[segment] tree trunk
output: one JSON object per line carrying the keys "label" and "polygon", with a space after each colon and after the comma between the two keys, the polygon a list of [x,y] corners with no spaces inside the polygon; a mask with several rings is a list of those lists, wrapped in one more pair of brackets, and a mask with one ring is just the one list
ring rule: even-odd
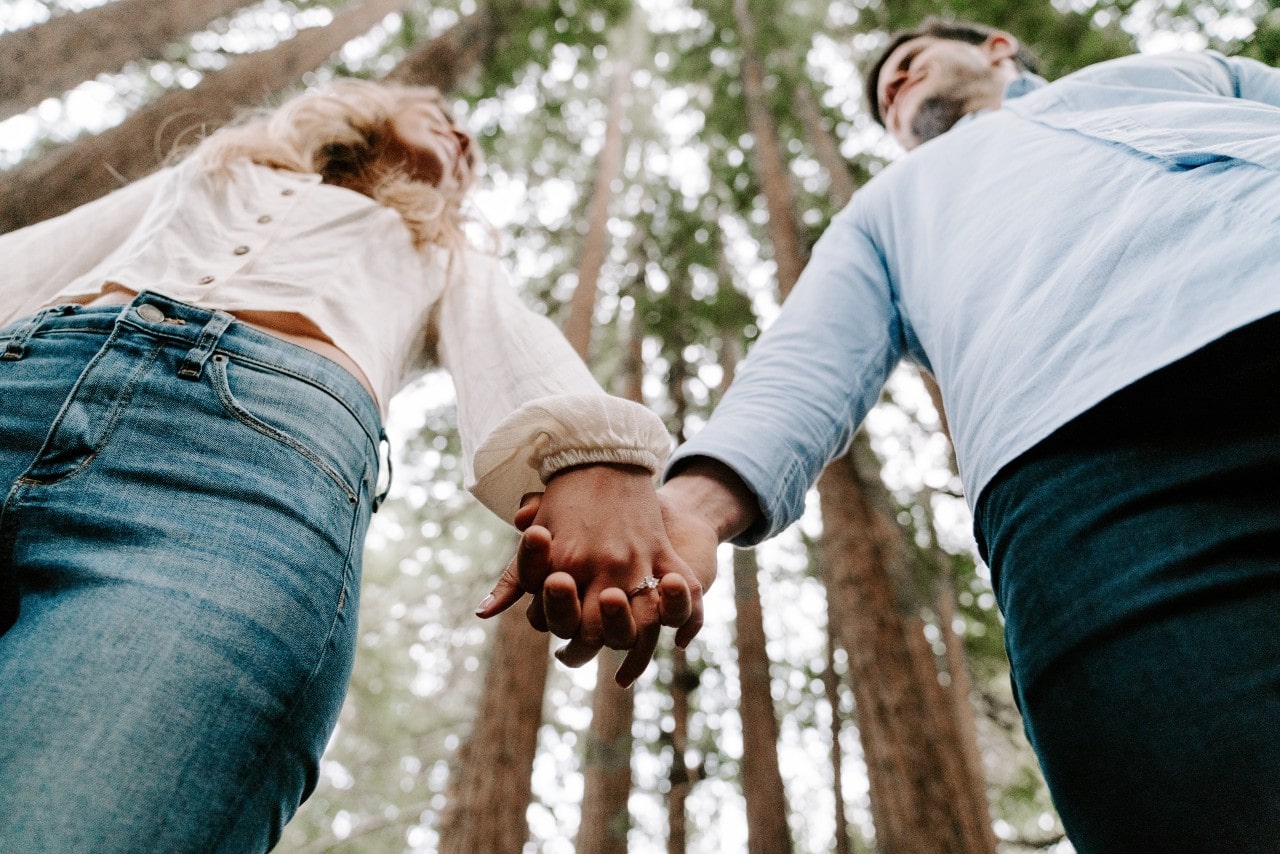
{"label": "tree trunk", "polygon": [[442,92],[450,92],[472,71],[482,66],[493,54],[498,36],[502,29],[500,17],[489,4],[483,4],[478,11],[464,18],[444,33],[420,46],[403,58],[387,75],[386,80],[414,85],[433,86]]}
{"label": "tree trunk", "polygon": [[257,105],[298,79],[300,75],[323,64],[347,42],[369,30],[382,19],[408,5],[411,0],[365,0],[344,10],[329,25],[302,31],[293,38],[269,50],[242,57],[220,71],[206,73],[200,83],[192,89],[173,88],[133,113],[122,123],[99,134],[76,141],[28,165],[21,166],[4,175],[4,192],[0,202],[0,234],[58,215],[154,171],[175,147],[192,142],[229,121],[242,109]]}
{"label": "tree trunk", "polygon": [[581,821],[575,849],[578,854],[627,854],[627,834],[631,824],[628,803],[632,785],[631,756],[633,743],[631,729],[634,717],[633,694],[631,690],[619,687],[612,677],[626,654],[622,651],[603,649],[598,658],[598,676],[593,699],[593,714],[586,740],[584,763],[584,792],[581,810]]}
{"label": "tree trunk", "polygon": [[117,0],[84,11],[57,15],[44,23],[0,35],[0,121],[34,106],[46,98],[56,96],[101,73],[115,72],[131,60],[160,58],[166,46],[247,4],[244,0]]}
{"label": "tree trunk", "polygon": [[[627,854],[627,834],[631,824],[628,802],[632,787],[631,756],[633,744],[631,730],[634,719],[634,695],[632,690],[619,687],[613,677],[626,653],[605,648],[599,656],[591,722],[587,736],[583,763],[584,789],[580,825],[575,849],[578,854]],[[624,365],[625,396],[634,402],[643,403],[643,363],[640,357],[639,319],[633,318]],[[578,284],[574,294],[574,304],[594,303],[594,298],[578,302],[584,288],[596,289],[597,275],[584,276],[588,264],[599,264],[604,254],[605,233],[602,226],[599,234],[600,250],[598,254],[583,253]],[[581,354],[588,347],[591,329],[590,323],[573,326],[571,314],[565,335]],[[592,207],[593,221],[589,234],[595,230],[595,217],[606,221],[611,192],[602,195],[597,191]],[[610,105],[610,125],[620,125],[623,112]],[[606,169],[602,164],[601,181],[605,178]],[[621,138],[619,133],[618,156],[620,161]],[[629,76],[629,67],[618,71]],[[602,152],[602,161],[608,158],[608,152]]]}
{"label": "tree trunk", "polygon": [[[911,584],[904,533],[896,521],[893,503],[879,481],[878,467],[864,437],[859,437],[850,456],[829,466],[819,481],[824,527],[828,594],[838,635],[849,655],[849,676],[855,692],[860,733],[870,777],[872,808],[879,849],[888,852],[988,852],[996,850],[985,789],[974,729],[972,707],[939,684],[937,664],[924,634],[920,597]],[[830,195],[838,205],[848,204],[857,184],[809,89],[798,85],[794,100],[810,141],[830,179]],[[936,383],[922,374],[946,430],[945,416]]]}
{"label": "tree trunk", "polygon": [[837,643],[835,622],[838,622],[833,609],[829,607],[827,634],[827,662],[823,677],[824,688],[831,714],[831,761],[835,809],[834,813],[836,854],[852,854],[850,831],[845,809],[843,793],[843,752],[841,746],[842,721],[840,711],[839,678],[835,668]]}
{"label": "tree trunk", "polygon": [[876,469],[869,447],[861,439],[850,454],[828,467],[819,483],[824,529],[823,544],[829,597],[837,603],[839,637],[849,656],[850,679],[854,690],[860,733],[868,769],[878,849],[892,853],[992,852],[985,791],[973,786],[952,707],[937,680],[937,668],[923,632],[918,606],[912,593],[908,549],[886,493],[859,469]]}
{"label": "tree trunk", "polygon": [[529,834],[526,813],[532,799],[531,776],[548,670],[547,636],[531,628],[521,608],[513,608],[500,615],[488,673],[469,739],[455,754],[447,805],[441,819],[440,854],[474,854],[478,852],[521,852]]}
{"label": "tree trunk", "polygon": [[691,694],[698,684],[698,678],[689,666],[687,655],[684,650],[674,649],[672,653],[672,683],[670,687],[672,726],[671,737],[672,759],[667,800],[668,812],[668,831],[667,854],[687,854],[687,824],[686,803],[694,783],[700,774],[698,769],[692,769],[687,765],[686,755],[688,740]]}
{"label": "tree trunk", "polygon": [[857,188],[852,171],[841,152],[835,135],[828,127],[817,100],[807,81],[802,79],[794,89],[794,103],[797,115],[816,154],[817,159],[827,173],[829,182],[829,194],[838,206],[842,207],[848,204]]}
{"label": "tree trunk", "polygon": [[772,698],[769,665],[757,577],[758,567],[753,551],[736,549],[733,554],[738,662],[740,685],[740,709],[744,747],[740,765],[748,828],[748,849],[751,854],[780,854],[793,850],[787,821],[787,806],[776,747],[779,735],[777,720]]}
{"label": "tree trunk", "polygon": [[621,173],[624,145],[622,126],[630,98],[632,62],[627,50],[616,51],[610,91],[604,143],[600,155],[596,178],[588,213],[588,226],[583,245],[578,271],[578,284],[571,299],[569,316],[564,324],[564,333],[571,342],[583,342],[579,351],[585,358],[588,352],[600,271],[607,257],[609,208],[613,197],[613,183]]}
{"label": "tree trunk", "polygon": [[733,0],[733,10],[742,52],[742,74],[748,122],[754,145],[754,160],[769,216],[769,230],[780,289],[784,298],[799,277],[807,253],[803,248],[795,222],[793,195],[785,160],[779,147],[776,125],[768,106],[764,83],[763,62],[756,45],[755,28],[748,7],[748,0]]}

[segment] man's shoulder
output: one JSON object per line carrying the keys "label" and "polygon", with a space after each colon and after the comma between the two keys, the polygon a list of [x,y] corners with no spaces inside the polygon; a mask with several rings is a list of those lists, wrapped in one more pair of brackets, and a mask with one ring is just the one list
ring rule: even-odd
{"label": "man's shoulder", "polygon": [[1047,92],[1049,97],[1065,90],[1088,87],[1097,90],[1110,87],[1118,91],[1129,88],[1178,91],[1219,89],[1230,79],[1230,71],[1224,56],[1214,50],[1198,51],[1177,51],[1146,54],[1140,53],[1096,63],[1060,78],[1028,96],[1033,99],[1042,92]]}

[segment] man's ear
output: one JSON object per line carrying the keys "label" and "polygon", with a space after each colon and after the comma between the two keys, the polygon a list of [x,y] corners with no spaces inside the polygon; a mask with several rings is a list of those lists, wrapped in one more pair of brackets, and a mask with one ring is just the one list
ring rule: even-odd
{"label": "man's ear", "polygon": [[995,65],[1006,59],[1012,59],[1017,55],[1019,48],[1018,40],[1011,34],[1000,30],[989,35],[981,47]]}

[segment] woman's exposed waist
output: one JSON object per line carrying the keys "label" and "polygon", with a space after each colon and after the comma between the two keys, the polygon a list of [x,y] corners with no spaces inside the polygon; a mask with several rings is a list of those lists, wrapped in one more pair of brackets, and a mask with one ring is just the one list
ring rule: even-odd
{"label": "woman's exposed waist", "polygon": [[[358,365],[343,351],[322,335],[315,325],[299,314],[290,312],[232,310],[228,312],[242,323],[328,358],[352,374],[376,402],[378,398],[370,382]],[[131,291],[115,288],[104,292],[84,305],[95,306],[123,305],[130,303],[136,295]]]}

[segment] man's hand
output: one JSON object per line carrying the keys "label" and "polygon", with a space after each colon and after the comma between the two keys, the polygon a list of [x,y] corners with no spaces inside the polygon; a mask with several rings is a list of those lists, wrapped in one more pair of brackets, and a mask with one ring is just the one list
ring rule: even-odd
{"label": "man's hand", "polygon": [[[577,667],[593,659],[603,646],[629,650],[615,678],[623,686],[630,685],[642,673],[655,651],[662,624],[677,627],[676,644],[687,646],[703,624],[702,592],[715,577],[715,532],[693,520],[684,520],[660,504],[648,472],[638,467],[601,464],[564,470],[549,481],[545,494],[526,503],[514,521],[525,531],[516,555],[476,614],[491,618],[512,605],[526,592],[535,593],[528,615],[532,626],[570,640],[555,654],[565,665]],[[655,588],[642,588],[641,582],[651,576],[658,580]]]}

